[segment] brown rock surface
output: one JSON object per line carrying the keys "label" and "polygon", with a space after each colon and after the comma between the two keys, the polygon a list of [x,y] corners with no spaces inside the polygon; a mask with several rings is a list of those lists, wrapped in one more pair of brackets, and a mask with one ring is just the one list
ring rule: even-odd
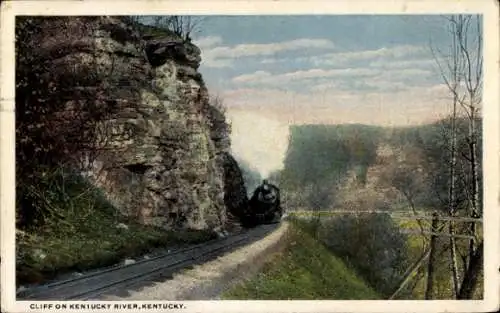
{"label": "brown rock surface", "polygon": [[219,161],[224,158],[230,147],[228,128],[224,118],[209,103],[209,96],[201,75],[197,70],[201,61],[200,50],[190,43],[185,43],[174,37],[149,39],[121,19],[110,17],[81,17],[61,18],[41,18],[41,31],[34,39],[39,42],[39,50],[33,52],[39,60],[49,61],[50,67],[46,74],[53,80],[59,82],[61,96],[65,98],[67,110],[79,99],[88,101],[99,94],[100,98],[120,107],[116,114],[101,121],[106,133],[106,148],[95,158],[82,157],[90,168],[86,173],[108,198],[123,214],[135,217],[144,223],[155,224],[167,228],[175,227],[201,229],[224,227],[226,223],[226,209],[224,203],[224,163]]}

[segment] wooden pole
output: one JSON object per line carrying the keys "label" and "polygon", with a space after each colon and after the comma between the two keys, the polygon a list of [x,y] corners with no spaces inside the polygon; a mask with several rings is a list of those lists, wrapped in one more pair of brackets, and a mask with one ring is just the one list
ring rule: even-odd
{"label": "wooden pole", "polygon": [[481,241],[471,259],[469,262],[468,268],[465,274],[461,288],[458,297],[459,300],[468,299],[472,299],[478,280],[480,274],[482,270],[483,264],[483,252],[484,254],[483,247],[484,249],[483,241]]}
{"label": "wooden pole", "polygon": [[[431,237],[430,244],[429,250],[430,249],[427,274],[427,284],[425,294],[425,300],[431,299],[433,295],[433,287],[434,267],[436,256],[436,243],[437,235],[432,233]],[[435,212],[433,216],[431,232],[436,233],[438,232],[438,214]]]}
{"label": "wooden pole", "polygon": [[412,274],[419,269],[424,262],[427,257],[429,257],[430,251],[430,249],[427,249],[420,258],[420,259],[411,266],[403,276],[403,278],[399,284],[399,286],[395,292],[390,296],[389,300],[393,300],[403,289],[411,279],[412,278]]}

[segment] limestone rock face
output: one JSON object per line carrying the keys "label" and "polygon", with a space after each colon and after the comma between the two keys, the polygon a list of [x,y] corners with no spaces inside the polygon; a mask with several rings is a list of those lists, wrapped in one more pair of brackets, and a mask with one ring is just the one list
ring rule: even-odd
{"label": "limestone rock face", "polygon": [[167,228],[183,228],[206,229],[222,227],[227,223],[226,210],[224,203],[224,161],[230,148],[228,127],[222,114],[209,104],[209,95],[198,69],[201,60],[200,49],[175,37],[155,39],[147,38],[121,19],[109,17],[72,17],[44,19],[39,36],[40,48],[37,52],[40,59],[49,60],[53,70],[48,72],[52,79],[61,82],[61,93],[68,94],[67,107],[79,99],[88,100],[98,96],[107,103],[119,106],[115,114],[104,119],[101,123],[107,135],[106,149],[94,157],[86,156],[81,158],[91,167],[87,173],[94,183],[101,188],[109,199],[123,214],[135,217],[143,223],[154,224]]}

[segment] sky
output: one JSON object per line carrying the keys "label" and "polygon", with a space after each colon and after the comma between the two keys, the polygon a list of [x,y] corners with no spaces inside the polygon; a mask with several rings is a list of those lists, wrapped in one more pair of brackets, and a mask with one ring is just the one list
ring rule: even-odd
{"label": "sky", "polygon": [[208,16],[199,18],[200,30],[193,35],[193,42],[202,50],[202,62],[200,70],[211,94],[222,98],[233,126],[233,152],[257,167],[264,176],[281,166],[288,138],[288,126],[300,124],[332,124],[355,123],[395,126],[423,124],[446,116],[450,109],[449,93],[444,84],[431,50],[446,52],[449,46],[448,22],[443,16],[433,15],[326,15],[286,16]]}

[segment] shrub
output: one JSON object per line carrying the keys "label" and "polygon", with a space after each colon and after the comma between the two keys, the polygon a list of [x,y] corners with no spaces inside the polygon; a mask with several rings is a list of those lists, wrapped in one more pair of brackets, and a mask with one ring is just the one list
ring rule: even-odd
{"label": "shrub", "polygon": [[407,248],[407,237],[399,231],[399,227],[394,223],[388,214],[382,214],[370,213],[357,216],[347,215],[333,218],[323,222],[323,226],[320,238],[333,252],[357,269],[362,276],[380,293],[388,295],[395,290],[397,283],[402,276],[407,266],[408,261]]}

